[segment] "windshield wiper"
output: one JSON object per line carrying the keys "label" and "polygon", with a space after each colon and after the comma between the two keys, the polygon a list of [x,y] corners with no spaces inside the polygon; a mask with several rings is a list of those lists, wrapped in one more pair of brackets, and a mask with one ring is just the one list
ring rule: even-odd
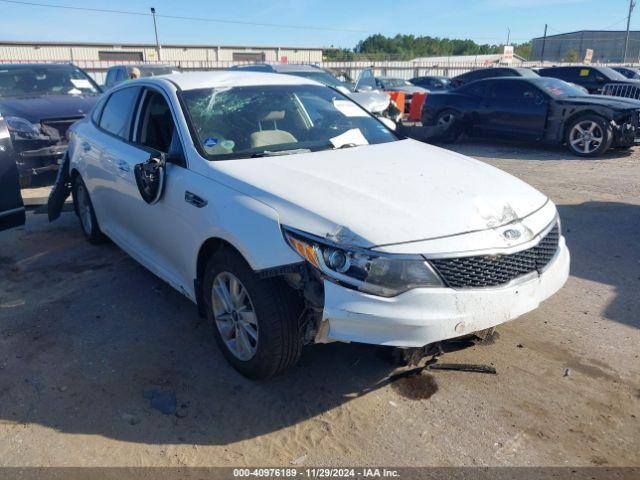
{"label": "windshield wiper", "polygon": [[274,156],[286,155],[290,155],[302,153],[308,153],[312,151],[307,148],[300,148],[298,149],[294,149],[271,151],[267,150],[260,152],[255,153],[251,155],[251,158],[269,157]]}

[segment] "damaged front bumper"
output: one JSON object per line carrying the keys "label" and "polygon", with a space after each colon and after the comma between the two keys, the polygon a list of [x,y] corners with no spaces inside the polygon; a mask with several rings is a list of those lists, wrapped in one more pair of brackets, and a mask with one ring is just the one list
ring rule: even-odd
{"label": "damaged front bumper", "polygon": [[16,154],[16,163],[21,178],[26,178],[46,172],[57,171],[67,149],[67,143],[59,143],[44,145],[30,141],[24,141],[16,140],[13,144]]}
{"label": "damaged front bumper", "polygon": [[440,288],[424,288],[411,290],[392,298],[378,297],[343,287],[329,281],[324,281],[324,307],[322,321],[315,342],[337,341],[365,343],[401,347],[421,347],[430,343],[457,337],[490,328],[516,318],[538,307],[540,303],[558,291],[565,283],[569,274],[570,255],[563,236],[560,240],[556,255],[541,274],[536,273],[519,278],[507,285],[498,287],[466,289]]}
{"label": "damaged front bumper", "polygon": [[622,122],[616,123],[615,120],[612,124],[614,137],[612,146],[632,146],[636,144],[640,144],[640,112],[635,112]]}

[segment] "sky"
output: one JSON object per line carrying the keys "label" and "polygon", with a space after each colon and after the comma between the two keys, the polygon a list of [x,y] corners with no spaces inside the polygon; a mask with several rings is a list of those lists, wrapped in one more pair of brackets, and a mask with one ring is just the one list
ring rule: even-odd
{"label": "sky", "polygon": [[[160,43],[178,44],[264,45],[341,47],[352,48],[361,40],[376,32],[391,36],[397,33],[471,39],[479,43],[506,43],[509,28],[512,43],[521,43],[542,35],[545,23],[549,24],[548,34],[587,29],[624,30],[629,0],[348,0],[235,0],[229,1],[205,0],[20,0],[33,3],[148,13],[151,6],[161,15],[297,26],[297,28],[249,25],[158,17]],[[58,41],[124,43],[154,43],[154,38],[151,16],[79,11],[13,3],[0,0],[0,40]],[[631,29],[640,29],[640,5],[632,18]]]}

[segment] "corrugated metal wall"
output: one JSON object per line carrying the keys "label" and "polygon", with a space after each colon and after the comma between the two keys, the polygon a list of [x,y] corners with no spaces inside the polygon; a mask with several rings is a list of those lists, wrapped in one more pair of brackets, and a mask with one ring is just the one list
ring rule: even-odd
{"label": "corrugated metal wall", "polygon": [[[133,52],[141,52],[143,61],[158,61],[157,53],[154,46],[146,45],[108,45],[26,44],[12,43],[0,43],[0,62],[32,62],[69,61],[73,62],[82,61],[100,61],[99,52],[112,52],[116,51]],[[318,63],[322,61],[322,48],[299,48],[216,46],[162,46],[162,61],[170,63],[187,62],[201,62],[234,61],[234,53],[258,53],[264,55],[264,60],[268,62],[278,62],[285,56],[290,63]]]}

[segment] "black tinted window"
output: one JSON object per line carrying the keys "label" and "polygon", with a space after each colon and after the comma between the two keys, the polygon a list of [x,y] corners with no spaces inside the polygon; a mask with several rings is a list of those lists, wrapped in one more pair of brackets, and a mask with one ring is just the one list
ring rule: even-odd
{"label": "black tinted window", "polygon": [[492,84],[488,89],[489,97],[500,99],[504,98],[513,99],[521,99],[534,98],[539,95],[539,90],[527,82],[515,81],[499,81]]}
{"label": "black tinted window", "polygon": [[[548,76],[561,79],[566,81],[575,82],[579,79],[579,68],[570,67],[568,68],[554,68],[544,69],[540,71],[541,75]],[[583,69],[587,72],[582,78],[588,77],[588,73],[589,69]]]}
{"label": "black tinted window", "polygon": [[160,93],[153,91],[149,91],[145,98],[139,121],[139,131],[137,137],[137,142],[148,147],[164,153],[169,153],[175,131],[175,126],[170,108],[166,100]]}
{"label": "black tinted window", "polygon": [[119,90],[110,95],[103,110],[100,121],[100,127],[109,132],[125,139],[129,139],[130,127],[136,100],[140,89],[136,87],[130,87]]}
{"label": "black tinted window", "polygon": [[486,88],[486,82],[472,82],[474,83],[467,84],[461,87],[460,87],[459,91],[466,94],[476,96],[483,96]]}

